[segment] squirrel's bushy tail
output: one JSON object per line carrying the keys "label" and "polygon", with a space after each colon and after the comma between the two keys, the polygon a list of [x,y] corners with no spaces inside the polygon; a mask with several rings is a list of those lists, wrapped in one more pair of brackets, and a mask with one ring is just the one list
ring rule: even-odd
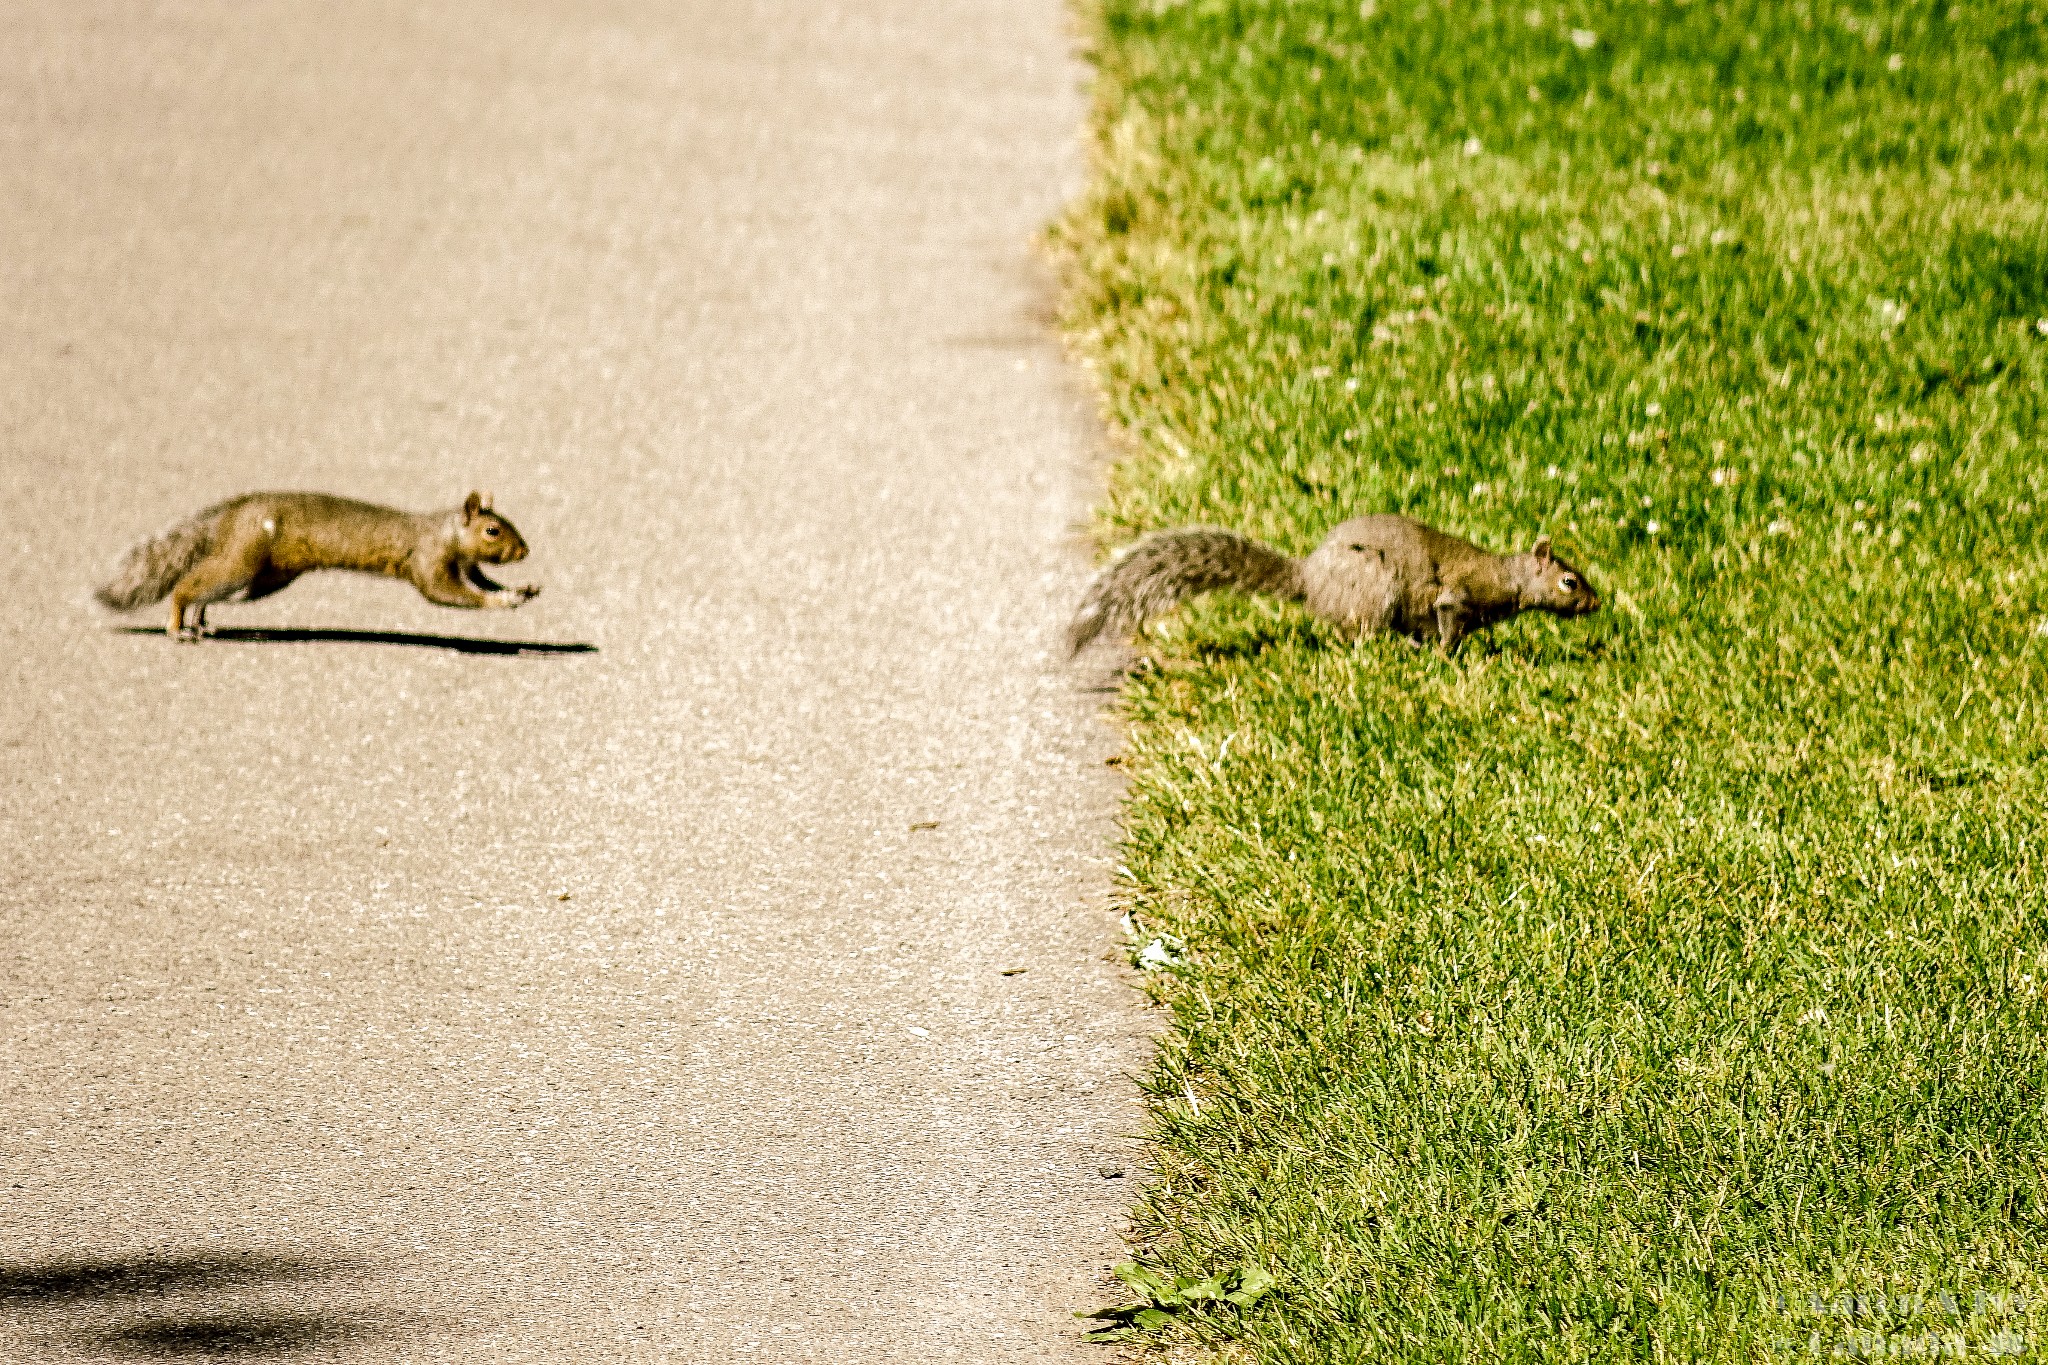
{"label": "squirrel's bushy tail", "polygon": [[181,577],[203,558],[211,547],[218,508],[211,508],[135,545],[122,557],[111,579],[95,590],[95,597],[104,607],[117,612],[127,612],[165,599]]}
{"label": "squirrel's bushy tail", "polygon": [[1304,596],[1299,562],[1255,540],[1235,532],[1211,527],[1188,527],[1146,535],[1118,555],[1092,582],[1067,631],[1070,654],[1077,653],[1106,630],[1125,635],[1184,601],[1214,589],[1227,588],[1297,600]]}

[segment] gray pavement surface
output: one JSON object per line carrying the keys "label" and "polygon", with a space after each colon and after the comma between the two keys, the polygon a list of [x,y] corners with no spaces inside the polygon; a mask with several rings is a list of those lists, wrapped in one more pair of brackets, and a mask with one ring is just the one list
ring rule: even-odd
{"label": "gray pavement surface", "polygon": [[[1088,1360],[1067,1311],[1096,1304],[1129,1196],[1134,1070],[1145,1034],[1105,898],[1114,801],[1101,701],[1059,665],[1056,631],[1087,567],[1075,531],[1093,490],[1088,412],[1049,335],[1030,236],[1078,183],[1081,92],[1057,0],[486,0],[0,4],[0,803],[0,1360]],[[96,615],[85,592],[126,544],[222,495],[307,486],[423,510],[489,488],[535,549],[499,576],[545,589],[518,613],[453,613],[394,583],[325,575],[213,619],[250,634],[183,647]],[[590,645],[583,652],[489,652],[476,641]]]}

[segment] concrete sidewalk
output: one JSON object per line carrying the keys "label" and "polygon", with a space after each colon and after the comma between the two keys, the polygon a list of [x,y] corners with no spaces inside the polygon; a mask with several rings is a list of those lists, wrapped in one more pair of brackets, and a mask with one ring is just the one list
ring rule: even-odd
{"label": "concrete sidewalk", "polygon": [[[1143,1020],[1109,950],[1110,734],[1051,651],[1086,564],[1074,532],[1093,491],[1089,418],[1044,323],[1029,239],[1078,183],[1081,93],[1057,1],[282,3],[0,4],[0,582],[0,1287],[0,1359],[232,1357],[404,1361],[1091,1359],[1067,1311],[1097,1304],[1123,1214]],[[535,549],[499,576],[546,590],[516,614],[433,609],[401,585],[329,576],[213,616],[216,626],[313,630],[181,647],[98,618],[84,592],[128,542],[216,498],[258,487],[313,487],[424,510],[489,488]],[[488,652],[503,641],[593,646],[584,652]]]}

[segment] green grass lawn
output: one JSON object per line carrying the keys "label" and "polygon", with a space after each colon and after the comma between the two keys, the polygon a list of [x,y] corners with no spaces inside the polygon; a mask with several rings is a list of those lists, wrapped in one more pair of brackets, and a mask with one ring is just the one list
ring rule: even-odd
{"label": "green grass lawn", "polygon": [[1590,575],[1609,609],[1580,623],[1531,616],[1475,638],[1452,662],[1392,640],[1351,646],[1288,605],[1208,598],[1146,640],[1122,700],[1129,731],[1124,894],[1141,933],[1185,940],[1185,961],[1150,978],[1173,1020],[1148,1081],[1159,1171],[1137,1210],[1142,1260],[1182,1276],[1256,1263],[1279,1281],[1255,1307],[1186,1313],[1146,1339],[1261,1360],[1783,1359],[1933,1346],[2048,1353],[2048,781],[2048,409],[2048,10],[2021,0],[1903,6],[1097,0],[1096,188],[1054,236],[1068,267],[1066,321],[1121,443],[1102,526],[1106,543],[1184,521],[1232,525],[1301,553],[1353,512],[1400,510],[1506,551],[1545,531]]}

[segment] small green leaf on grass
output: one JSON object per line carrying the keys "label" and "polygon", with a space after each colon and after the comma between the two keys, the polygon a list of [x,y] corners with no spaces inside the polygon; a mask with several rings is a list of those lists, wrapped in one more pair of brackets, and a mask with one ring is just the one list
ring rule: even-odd
{"label": "small green leaf on grass", "polygon": [[1178,1302],[1173,1281],[1135,1262],[1125,1262],[1112,1266],[1112,1273],[1118,1278],[1152,1302],[1172,1304]]}
{"label": "small green leaf on grass", "polygon": [[1115,1324],[1088,1332],[1084,1339],[1095,1343],[1127,1340],[1141,1332],[1156,1330],[1174,1321],[1175,1312],[1190,1310],[1203,1303],[1227,1303],[1240,1309],[1251,1305],[1274,1285],[1274,1277],[1256,1266],[1237,1267],[1200,1278],[1175,1278],[1130,1261],[1112,1267],[1112,1273],[1142,1297],[1140,1302],[1075,1313],[1077,1317]]}
{"label": "small green leaf on grass", "polygon": [[1271,1274],[1256,1266],[1245,1266],[1236,1271],[1236,1286],[1224,1296],[1227,1301],[1245,1308],[1255,1302],[1273,1287],[1275,1280]]}

